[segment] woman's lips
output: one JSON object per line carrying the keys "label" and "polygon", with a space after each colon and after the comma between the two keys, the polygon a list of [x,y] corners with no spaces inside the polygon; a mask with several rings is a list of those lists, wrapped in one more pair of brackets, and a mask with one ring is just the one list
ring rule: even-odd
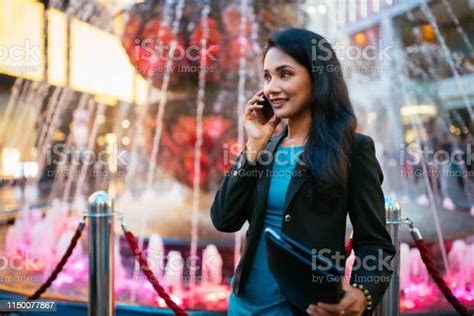
{"label": "woman's lips", "polygon": [[277,99],[272,99],[271,102],[274,108],[277,108],[282,107],[285,102],[288,101],[288,98],[275,98]]}

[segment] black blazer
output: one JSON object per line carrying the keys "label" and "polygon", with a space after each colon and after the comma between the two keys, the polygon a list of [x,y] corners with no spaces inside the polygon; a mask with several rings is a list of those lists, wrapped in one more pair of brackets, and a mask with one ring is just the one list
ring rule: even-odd
{"label": "black blazer", "polygon": [[[374,259],[386,256],[392,257],[396,252],[386,228],[386,222],[383,193],[381,187],[383,175],[375,154],[374,141],[368,136],[356,133],[352,149],[348,190],[335,198],[317,195],[314,205],[308,197],[308,172],[304,164],[297,164],[286,194],[284,213],[282,221],[282,232],[309,248],[326,251],[325,256],[333,255],[338,253],[345,257],[345,234],[347,213],[348,213],[353,227],[353,250],[360,259],[372,255]],[[226,175],[217,193],[211,208],[211,217],[213,224],[220,232],[237,232],[247,220],[249,224],[243,255],[235,272],[233,286],[233,293],[237,296],[248,276],[259,239],[262,232],[270,180],[266,171],[272,168],[271,163],[250,164],[244,150],[239,156],[231,169]],[[382,266],[370,272],[377,259],[367,261],[373,265],[367,269],[361,264],[361,268],[353,271],[350,283],[362,284],[371,294],[374,308],[379,302],[390,282],[392,272],[390,267]],[[282,133],[273,137],[269,142],[265,152],[274,154],[278,145],[287,134],[287,126]],[[340,265],[344,267],[345,258]],[[262,161],[267,157],[274,157],[268,154]]]}

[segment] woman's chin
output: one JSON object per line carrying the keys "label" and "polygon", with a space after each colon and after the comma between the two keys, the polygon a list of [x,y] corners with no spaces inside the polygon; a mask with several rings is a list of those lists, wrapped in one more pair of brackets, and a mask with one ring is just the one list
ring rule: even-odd
{"label": "woman's chin", "polygon": [[283,109],[276,109],[278,110],[274,110],[274,113],[277,118],[282,119],[287,119],[288,117],[288,116],[287,112]]}

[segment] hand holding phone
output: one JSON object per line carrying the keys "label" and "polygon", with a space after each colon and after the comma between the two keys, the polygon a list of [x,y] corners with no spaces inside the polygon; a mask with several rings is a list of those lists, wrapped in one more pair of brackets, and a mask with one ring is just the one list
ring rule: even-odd
{"label": "hand holding phone", "polygon": [[276,117],[273,111],[273,109],[269,101],[265,98],[263,90],[259,90],[247,103],[247,107],[244,113],[244,127],[248,138],[247,145],[247,157],[250,161],[254,161],[259,152],[266,147],[268,141],[272,136],[277,126],[280,122],[280,118]]}
{"label": "hand holding phone", "polygon": [[273,117],[274,113],[272,106],[270,102],[266,97],[267,96],[263,96],[264,100],[263,102],[256,102],[259,104],[263,105],[263,107],[260,111],[260,113],[263,119],[264,123],[268,122],[272,117]]}

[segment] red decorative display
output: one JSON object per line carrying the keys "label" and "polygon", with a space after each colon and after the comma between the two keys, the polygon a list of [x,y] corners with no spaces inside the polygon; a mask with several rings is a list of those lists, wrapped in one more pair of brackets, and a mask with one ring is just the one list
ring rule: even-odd
{"label": "red decorative display", "polygon": [[[200,185],[201,189],[207,191],[218,185],[221,180],[224,173],[230,169],[232,163],[239,151],[235,146],[237,140],[231,137],[231,133],[230,129],[232,122],[215,115],[211,115],[203,118],[203,140],[200,161]],[[195,171],[194,164],[196,153],[195,147],[196,139],[196,121],[194,117],[188,116],[181,116],[178,120],[170,129],[164,128],[162,132],[158,162],[166,171],[172,173],[177,180],[190,187],[193,187]]]}

